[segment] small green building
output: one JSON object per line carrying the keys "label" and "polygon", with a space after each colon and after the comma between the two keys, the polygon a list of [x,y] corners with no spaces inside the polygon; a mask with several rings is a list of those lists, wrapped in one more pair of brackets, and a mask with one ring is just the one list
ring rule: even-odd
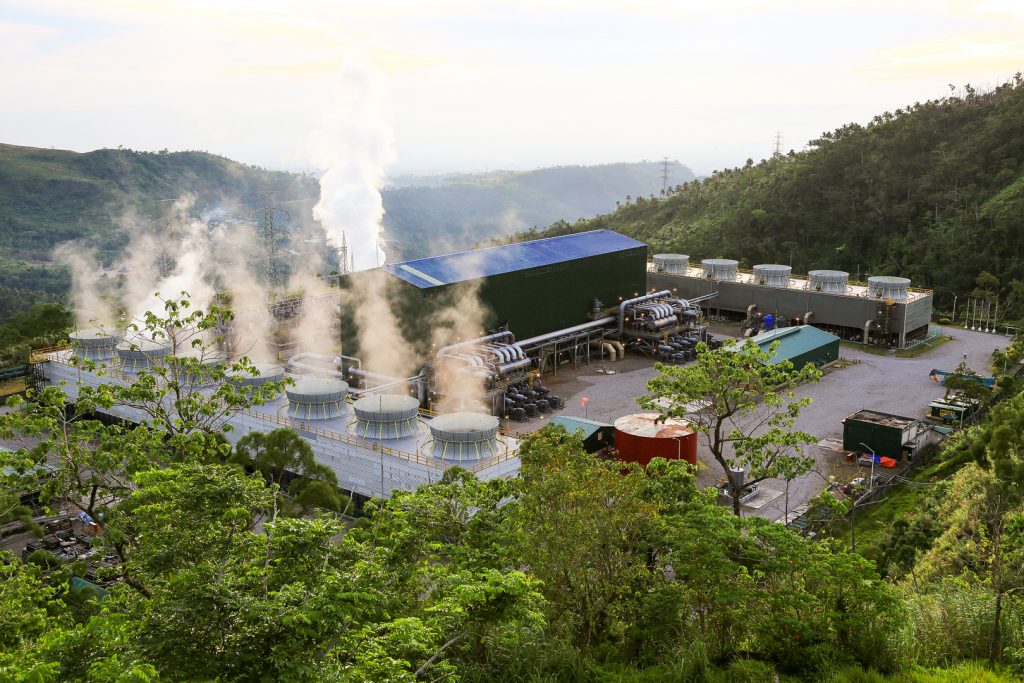
{"label": "small green building", "polygon": [[839,356],[840,340],[837,336],[809,325],[779,328],[760,333],[750,338],[751,342],[755,343],[767,353],[774,342],[779,341],[779,347],[772,356],[772,364],[789,360],[797,370],[809,363],[820,366],[837,360]]}
{"label": "small green building", "polygon": [[900,460],[905,456],[912,459],[929,441],[925,436],[929,430],[919,420],[865,409],[852,414],[843,420],[843,450],[878,455]]}
{"label": "small green building", "polygon": [[557,416],[551,419],[549,424],[562,426],[570,433],[578,434],[583,440],[585,450],[589,453],[595,453],[614,445],[614,439],[615,429],[613,425],[577,417]]}

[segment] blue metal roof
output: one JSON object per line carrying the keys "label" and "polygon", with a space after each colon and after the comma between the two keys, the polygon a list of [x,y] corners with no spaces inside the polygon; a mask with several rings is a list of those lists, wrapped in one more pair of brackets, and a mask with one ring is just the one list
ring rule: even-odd
{"label": "blue metal roof", "polygon": [[593,256],[646,247],[643,243],[610,230],[591,231],[420,259],[383,266],[388,272],[422,289],[564,262]]}

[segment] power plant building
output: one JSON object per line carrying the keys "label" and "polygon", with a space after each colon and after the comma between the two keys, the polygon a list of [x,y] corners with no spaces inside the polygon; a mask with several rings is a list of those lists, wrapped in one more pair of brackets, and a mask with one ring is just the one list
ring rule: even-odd
{"label": "power plant building", "polygon": [[[647,245],[610,230],[591,231],[449,254],[386,265],[379,269],[354,273],[342,278],[342,286],[349,289],[358,297],[360,279],[384,277],[380,285],[386,293],[409,341],[427,338],[426,324],[432,314],[459,302],[460,292],[470,291],[485,311],[483,328],[492,329],[505,326],[519,338],[533,337],[586,322],[596,299],[608,306],[644,293],[647,288]],[[351,329],[355,321],[348,315],[343,328]],[[350,350],[355,339],[344,339]]]}
{"label": "power plant building", "polygon": [[749,319],[752,314],[771,315],[777,320],[810,324],[833,333],[843,339],[903,348],[927,337],[932,311],[932,291],[911,288],[909,279],[889,276],[872,276],[863,284],[851,283],[847,272],[835,270],[814,270],[803,276],[793,276],[790,266],[775,264],[758,264],[750,271],[741,270],[737,261],[728,259],[705,259],[698,265],[688,264],[689,257],[669,254],[656,255],[649,269],[648,289],[669,290],[685,300],[715,294],[706,303],[706,312],[713,316],[736,320]]}

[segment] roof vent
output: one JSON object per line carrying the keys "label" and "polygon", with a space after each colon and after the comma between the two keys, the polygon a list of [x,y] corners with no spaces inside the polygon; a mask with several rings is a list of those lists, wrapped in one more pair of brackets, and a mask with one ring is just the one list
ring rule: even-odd
{"label": "roof vent", "polygon": [[813,270],[808,273],[808,289],[825,293],[844,294],[847,290],[849,273],[844,271],[832,270]]}
{"label": "roof vent", "polygon": [[778,287],[788,287],[790,283],[791,267],[786,265],[772,264],[762,264],[754,266],[753,270],[754,284]]}
{"label": "roof vent", "polygon": [[99,328],[88,328],[72,332],[68,337],[74,348],[74,355],[79,358],[95,361],[104,361],[112,359],[116,356],[115,348],[118,340],[116,336]]}
{"label": "roof vent", "polygon": [[412,396],[379,394],[362,397],[352,405],[356,417],[355,432],[360,437],[375,439],[399,439],[415,435],[417,431],[418,400]]}
{"label": "roof vent", "polygon": [[908,297],[908,291],[911,281],[907,278],[891,276],[873,276],[868,278],[868,286],[869,296],[880,299],[896,301],[907,301]]}
{"label": "roof vent", "polygon": [[459,412],[435,417],[429,424],[432,437],[432,453],[434,457],[447,461],[455,462],[475,461],[498,454],[497,435],[499,421],[497,417],[476,413]]}
{"label": "roof vent", "polygon": [[704,277],[714,280],[725,281],[733,281],[737,280],[738,261],[729,259],[703,259],[702,266]]}
{"label": "roof vent", "polygon": [[677,274],[685,274],[688,264],[689,256],[681,254],[657,254],[653,257],[655,269],[658,272]]}
{"label": "roof vent", "polygon": [[115,346],[116,352],[119,359],[122,372],[131,373],[152,369],[156,363],[170,354],[170,346],[159,341],[140,339],[133,341],[122,341]]}
{"label": "roof vent", "polygon": [[285,390],[289,402],[288,407],[288,415],[294,419],[305,420],[324,420],[338,417],[344,413],[344,402],[349,386],[346,382],[337,379],[315,378],[304,378],[297,381]]}

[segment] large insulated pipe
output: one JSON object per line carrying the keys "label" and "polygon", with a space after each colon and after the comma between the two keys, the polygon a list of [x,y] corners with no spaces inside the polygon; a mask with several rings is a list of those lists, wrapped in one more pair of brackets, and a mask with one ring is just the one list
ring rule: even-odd
{"label": "large insulated pipe", "polygon": [[621,302],[619,306],[618,323],[618,335],[620,339],[624,332],[625,310],[627,306],[659,298],[671,298],[672,294],[667,289],[659,292],[638,297]]}
{"label": "large insulated pipe", "polygon": [[506,375],[523,368],[528,367],[532,363],[531,359],[526,358],[518,360],[498,366],[497,370],[500,375]]}
{"label": "large insulated pipe", "polygon": [[332,369],[300,362],[289,359],[287,365],[294,368],[332,377],[344,379],[344,375],[342,372]]}
{"label": "large insulated pipe", "polygon": [[871,327],[874,323],[874,319],[870,319],[866,321],[864,327],[863,342],[865,345],[869,343],[869,335]]}
{"label": "large insulated pipe", "polygon": [[407,380],[390,376],[388,376],[357,368],[348,368],[348,374],[350,375],[364,380],[384,382],[388,383],[397,382],[403,382]]}
{"label": "large insulated pipe", "polygon": [[576,333],[609,325],[616,321],[616,316],[610,316],[601,319],[531,338],[517,342],[517,346],[522,348],[534,346],[549,340]]}
{"label": "large insulated pipe", "polygon": [[603,353],[607,355],[610,361],[613,362],[616,360],[617,354],[614,346],[606,340],[602,342],[593,342],[590,347],[600,349]]}
{"label": "large insulated pipe", "polygon": [[757,304],[750,304],[747,309],[747,315],[746,319],[747,323],[753,322],[753,317],[757,310],[758,309]]}
{"label": "large insulated pipe", "polygon": [[468,346],[480,345],[493,340],[505,339],[509,339],[509,343],[515,343],[515,337],[513,333],[509,331],[503,331],[483,337],[446,346],[438,350],[437,357],[441,357],[448,354],[453,350]]}
{"label": "large insulated pipe", "polygon": [[336,363],[336,358],[328,355],[309,352],[302,352],[291,357],[288,361],[297,361],[312,360],[332,364]]}
{"label": "large insulated pipe", "polygon": [[647,322],[648,329],[653,331],[665,327],[674,323],[678,320],[675,315],[665,318],[653,319]]}
{"label": "large insulated pipe", "polygon": [[624,359],[625,355],[625,348],[622,342],[616,340],[612,340],[608,342],[618,351],[618,359]]}
{"label": "large insulated pipe", "polygon": [[803,318],[803,324],[805,325],[810,324],[814,314],[813,311],[810,311],[806,312]]}

